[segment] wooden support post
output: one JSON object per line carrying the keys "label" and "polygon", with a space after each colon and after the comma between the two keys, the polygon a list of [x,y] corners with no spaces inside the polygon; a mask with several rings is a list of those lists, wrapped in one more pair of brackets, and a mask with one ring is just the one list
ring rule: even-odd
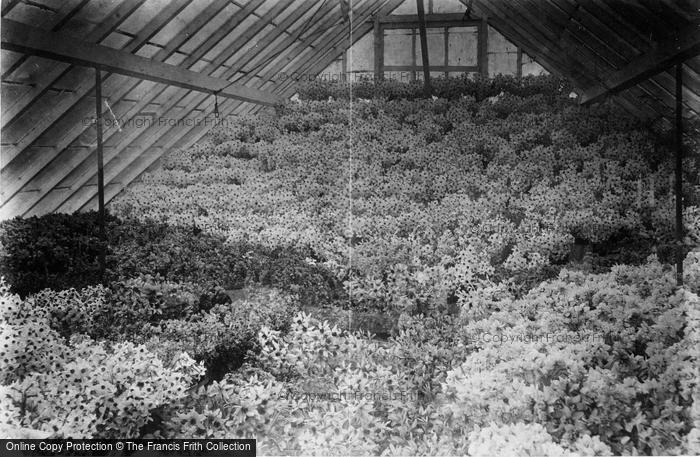
{"label": "wooden support post", "polygon": [[[347,21],[348,27],[347,48],[342,51],[342,81],[349,81],[348,72],[353,70],[352,53],[351,49],[353,44],[353,36],[352,12],[350,7],[351,3],[347,3],[343,1],[340,6],[344,5],[342,10],[344,17]],[[350,53],[351,61],[348,63],[348,53]]]}
{"label": "wooden support post", "polygon": [[488,75],[488,23],[485,16],[482,20],[478,30],[478,49],[477,53],[479,72],[482,76],[487,77]]}
{"label": "wooden support post", "polygon": [[[348,79],[347,75],[348,73],[348,63],[347,54],[348,50],[346,50],[342,53],[341,58],[341,70],[342,74],[341,77],[341,81],[347,81]],[[331,77],[332,79],[332,74]]]}
{"label": "wooden support post", "polygon": [[[449,66],[449,29],[448,27],[444,27],[444,57],[443,55],[444,60],[444,64],[446,67]],[[449,73],[446,69],[445,73],[445,77],[449,77]]]}
{"label": "wooden support post", "polygon": [[682,111],[683,95],[682,91],[683,87],[683,63],[679,62],[676,66],[675,90],[676,106],[675,115],[676,126],[675,130],[676,150],[675,177],[675,202],[676,248],[676,277],[678,287],[683,285],[683,257],[684,252],[683,239],[683,204],[682,185],[683,175],[682,171],[683,149],[683,126]]}
{"label": "wooden support post", "polygon": [[375,14],[374,23],[374,77],[375,81],[383,79],[383,32],[380,21],[379,13]]}
{"label": "wooden support post", "polygon": [[102,77],[100,67],[95,67],[95,95],[96,117],[95,122],[97,145],[96,144],[97,160],[98,212],[98,220],[100,232],[100,238],[103,245],[101,249],[99,262],[100,266],[100,274],[103,279],[106,267],[106,249],[107,241],[106,237],[105,218],[104,183],[103,143],[103,128],[102,105]]}
{"label": "wooden support post", "polygon": [[520,78],[522,77],[522,73],[523,59],[522,60],[523,54],[522,49],[519,45],[517,48],[517,61],[516,66],[517,64],[516,75],[519,79]]}
{"label": "wooden support post", "polygon": [[410,81],[415,82],[417,78],[417,67],[416,44],[416,29],[411,29],[411,34],[412,44],[411,42],[412,50],[412,68],[410,71]]}
{"label": "wooden support post", "polygon": [[417,0],[417,8],[419,20],[419,27],[423,70],[424,80],[424,92],[426,97],[430,97],[432,93],[430,78],[430,71],[428,50],[427,43],[427,35],[423,0]]}

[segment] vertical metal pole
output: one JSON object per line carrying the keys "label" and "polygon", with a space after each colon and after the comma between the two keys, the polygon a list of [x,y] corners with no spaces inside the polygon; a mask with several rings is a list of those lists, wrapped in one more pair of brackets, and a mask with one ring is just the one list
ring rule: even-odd
{"label": "vertical metal pole", "polygon": [[[449,27],[445,27],[444,30],[444,62],[445,68],[449,66]],[[449,73],[446,68],[445,75],[445,77],[449,77]]]}
{"label": "vertical metal pole", "polygon": [[482,76],[487,77],[488,75],[488,22],[486,17],[482,17],[481,23],[479,24],[478,31],[478,45],[477,56],[479,72]]}
{"label": "vertical metal pole", "polygon": [[347,54],[348,50],[344,51],[341,57],[341,72],[342,74],[340,80],[344,82],[348,80],[348,65]]}
{"label": "vertical metal pole", "polygon": [[682,180],[683,176],[682,171],[683,147],[682,96],[683,79],[682,74],[682,62],[676,65],[675,91],[676,105],[676,127],[675,132],[676,152],[675,175],[675,197],[676,203],[675,207],[676,241],[676,261],[677,285],[682,287],[683,283],[683,221]]}
{"label": "vertical metal pole", "polygon": [[414,82],[417,78],[417,68],[416,45],[416,31],[413,27],[411,30],[412,61],[411,62],[412,69],[410,72],[410,81]]}
{"label": "vertical metal pole", "polygon": [[[340,78],[341,82],[348,82],[348,53],[352,51],[350,51],[353,44],[352,39],[352,27],[351,8],[351,4],[345,1],[346,0],[341,0],[341,10],[343,14],[344,18],[348,23],[348,42],[347,46],[344,50],[341,55],[341,72],[342,74]],[[350,67],[353,65],[350,63]]]}
{"label": "vertical metal pole", "polygon": [[429,60],[427,42],[427,34],[425,20],[425,16],[423,0],[417,0],[417,7],[419,22],[419,26],[421,47],[424,81],[424,90],[426,97],[431,96],[432,92],[430,80],[430,75]]}
{"label": "vertical metal pole", "polygon": [[381,27],[380,18],[378,12],[374,19],[374,77],[376,81],[383,79],[383,31]]}
{"label": "vertical metal pole", "polygon": [[103,151],[103,128],[102,105],[102,85],[101,70],[96,67],[95,72],[96,123],[95,123],[97,142],[97,171],[98,203],[98,219],[100,230],[100,237],[103,244],[100,254],[100,272],[103,279],[106,267],[106,241],[104,190],[104,174]]}

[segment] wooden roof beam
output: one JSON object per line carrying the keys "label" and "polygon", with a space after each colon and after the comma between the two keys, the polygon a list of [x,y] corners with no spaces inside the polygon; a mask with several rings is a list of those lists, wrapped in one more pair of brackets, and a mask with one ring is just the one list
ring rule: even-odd
{"label": "wooden roof beam", "polygon": [[539,44],[545,55],[556,55],[558,59],[562,61],[567,72],[562,74],[572,77],[576,75],[577,80],[584,75],[590,77],[590,69],[595,56],[590,51],[586,54],[586,48],[578,46],[577,42],[573,46],[560,44],[560,36],[561,30],[552,30],[553,25],[547,21],[542,21],[541,17],[532,12],[534,5],[523,0],[515,0],[501,1],[491,0],[487,2],[483,0],[476,0],[476,2],[487,3],[493,8],[497,16],[509,23],[515,28],[519,28],[522,35]]}
{"label": "wooden roof beam", "polygon": [[[287,53],[291,46],[298,41],[309,47],[313,47],[313,40],[302,37],[309,32],[310,28],[307,23],[301,23],[295,31],[282,30],[288,36],[274,48],[273,52],[266,56],[261,56],[254,55],[248,60],[241,59],[241,64],[237,66],[237,70],[241,70],[247,74],[252,73],[258,73],[276,59],[283,53]],[[337,6],[330,4],[331,5],[322,4],[312,17],[307,18],[305,22],[312,20],[316,14],[320,12],[325,19],[326,23],[331,24],[329,17],[332,17],[332,11]],[[240,80],[243,76],[235,77],[234,73],[234,81]]]}
{"label": "wooden roof beam", "polygon": [[[3,79],[12,76],[12,72],[19,70],[23,62],[32,74],[36,74],[35,85],[15,99],[6,101],[4,104],[1,116],[1,123],[3,131],[7,132],[5,128],[24,113],[54,84],[69,73],[74,68],[61,64],[57,64],[47,67],[38,59],[31,55],[26,55],[3,75]],[[98,24],[84,37],[82,41],[98,43],[106,38],[111,34],[132,14],[143,4],[145,0],[128,0],[121,3],[107,15],[105,19]],[[4,166],[10,160],[3,162]],[[86,72],[85,77],[90,77]]]}
{"label": "wooden roof beam", "polygon": [[[551,73],[560,74],[569,78],[577,89],[580,90],[588,85],[586,81],[589,77],[586,75],[572,74],[567,63],[560,59],[560,55],[554,52],[539,41],[533,41],[531,36],[527,36],[523,35],[522,30],[514,28],[511,22],[500,17],[499,11],[490,9],[483,1],[474,5],[478,13],[486,17],[489,25],[495,29],[513,43],[523,49],[529,56],[533,58],[547,70]],[[468,0],[462,0],[464,3]]]}
{"label": "wooden roof beam", "polygon": [[[149,95],[131,107],[120,106],[114,108],[117,118],[124,120],[127,124],[148,104],[159,97],[166,91],[171,90],[166,102],[158,108],[154,114],[156,120],[178,116],[179,106],[183,100],[189,99],[192,92],[184,90],[173,91],[168,87],[156,86]],[[43,199],[34,207],[30,213],[38,211],[42,213],[51,211],[72,197],[94,174],[94,168],[91,164],[93,155],[90,155],[90,160],[86,160],[68,172],[65,179],[72,183],[73,193],[63,195],[64,200],[58,203],[53,196]],[[120,151],[128,147],[144,132],[136,126],[130,125],[117,132],[112,130],[108,140],[114,135],[118,135],[111,144],[115,144],[112,150],[106,152],[105,157],[107,163],[119,155]],[[285,2],[279,2],[240,36],[237,41],[242,45],[246,43],[266,26],[269,21],[291,5]],[[199,72],[210,75],[218,68],[220,63],[226,60],[237,51],[237,47],[231,46],[225,49]],[[212,47],[208,45],[195,55],[205,54],[203,50]],[[207,96],[198,95],[200,101],[206,100]],[[149,127],[152,130],[158,130],[158,125]],[[227,79],[225,74],[220,76],[221,79]],[[142,141],[138,141],[138,147],[142,146]],[[92,147],[88,154],[94,154]],[[214,43],[219,40],[206,40]],[[157,136],[153,141],[158,140]]]}
{"label": "wooden roof beam", "polygon": [[[278,93],[282,93],[281,87],[290,80],[292,75],[301,74],[304,66],[318,60],[324,54],[347,33],[347,24],[340,22],[337,14],[331,14],[323,23],[319,23],[316,29],[324,32],[315,38],[311,46],[298,42],[291,42],[285,56],[281,55],[267,63],[261,68],[257,75],[261,80],[260,86],[270,83],[274,85],[274,90]],[[369,0],[355,6],[353,13],[355,29],[366,20],[375,10],[371,0]],[[290,75],[280,82],[279,75]]]}
{"label": "wooden roof beam", "polygon": [[631,87],[658,73],[662,72],[677,63],[700,54],[700,28],[696,25],[691,25],[681,30],[675,38],[667,40],[661,43],[654,49],[632,60],[623,68],[611,74],[601,83],[586,90],[579,99],[582,105],[599,101],[611,93],[616,93]]}
{"label": "wooden roof beam", "polygon": [[[165,131],[156,133],[157,142],[150,148],[158,146],[162,140],[166,139],[167,143],[160,149],[160,153],[149,155],[143,155],[129,152],[127,157],[123,157],[119,164],[107,164],[108,169],[114,166],[116,170],[110,170],[110,176],[124,176],[118,181],[122,182],[121,188],[107,189],[105,199],[107,201],[111,200],[132,181],[138,177],[162,155],[163,151],[176,147],[182,147],[183,143],[188,144],[198,140],[210,127],[200,123],[191,128],[186,135],[180,135],[182,128],[175,132],[177,138],[174,142],[172,131]],[[90,208],[94,203],[94,190],[91,195],[76,196],[70,201],[65,203],[59,210],[73,210]],[[366,16],[370,15],[376,10],[371,5],[372,1],[365,1],[355,12],[358,24],[362,22]],[[225,116],[233,112],[242,103],[235,100],[226,100],[220,106],[221,115]],[[335,33],[331,31],[313,39],[318,49],[319,42],[325,44],[319,48],[328,48],[329,38],[325,35],[334,35]],[[297,71],[306,60],[302,58],[299,63],[292,65],[291,72]],[[206,103],[204,112],[199,116],[211,114],[211,103]],[[278,61],[270,71],[279,71],[284,64]],[[251,80],[256,75],[247,75],[245,81]],[[140,143],[136,148],[142,151],[146,150]],[[257,85],[261,86],[265,84],[266,77]],[[403,0],[393,0],[389,3],[396,4]],[[378,5],[384,5],[389,0],[385,0]],[[345,29],[341,25],[339,29]]]}
{"label": "wooden roof beam", "polygon": [[278,96],[243,86],[230,86],[228,81],[211,77],[176,66],[167,64],[104,46],[85,42],[61,33],[51,32],[2,18],[1,29],[1,48],[11,51],[29,53],[77,65],[95,67],[115,73],[203,92],[216,93],[225,98],[232,98],[260,104],[273,105],[282,102]]}
{"label": "wooden roof beam", "polygon": [[[43,29],[48,29],[58,31],[62,27],[81,9],[90,1],[88,0],[81,0],[81,2],[76,6],[73,2],[67,1],[61,3],[55,15],[35,25]],[[2,75],[2,79],[6,79],[20,66],[30,57],[22,54],[22,57],[11,65]]]}
{"label": "wooden roof beam", "polygon": [[[472,4],[478,14],[487,18],[488,24],[512,42],[523,49],[528,55],[535,59],[546,69],[550,72],[568,76],[577,88],[585,87],[581,78],[585,75],[573,75],[571,71],[565,72],[564,69],[571,69],[567,62],[563,61],[560,53],[551,48],[551,43],[529,32],[516,21],[512,21],[506,18],[503,10],[497,8],[494,3],[478,0]],[[469,0],[459,0],[465,5],[469,4]]]}
{"label": "wooden roof beam", "polygon": [[[62,109],[66,114],[61,116],[57,124],[53,124],[46,134],[52,136],[54,131],[60,132],[61,138],[50,153],[46,151],[36,154],[31,147],[21,153],[30,156],[25,165],[9,165],[10,169],[3,169],[0,178],[4,180],[2,195],[5,204],[12,204],[14,209],[29,208],[45,195],[30,195],[20,193],[12,197],[17,191],[33,182],[39,187],[48,191],[62,180],[84,160],[87,150],[72,150],[64,153],[76,139],[85,143],[92,143],[93,127],[84,125],[80,120],[91,116],[94,111],[91,98],[94,85],[91,80],[82,85],[80,101],[71,108],[68,104]],[[227,6],[227,2],[223,0],[216,0],[201,12],[171,41],[151,58],[158,61],[164,61],[174,53],[177,48],[185,43],[202,27]],[[124,114],[118,101],[142,83],[121,75],[114,75],[105,78],[103,91],[111,100],[115,101],[113,108],[118,119],[123,119]],[[115,125],[104,128],[105,142],[117,130]],[[210,47],[199,47],[194,53],[201,57],[209,51]],[[162,12],[157,16],[168,22],[171,18]],[[139,109],[143,108],[142,101],[150,102],[151,98],[147,97],[139,101]],[[93,71],[82,67],[74,67],[79,70]],[[133,41],[135,47],[142,45]],[[151,28],[148,24],[144,29]]]}
{"label": "wooden roof beam", "polygon": [[[374,26],[374,22],[360,21],[355,20],[352,35],[352,43],[349,43],[349,37],[346,30],[342,30],[322,49],[318,49],[313,59],[309,59],[301,64],[295,73],[308,76],[316,76],[334,60],[336,59],[351,46],[372,30]],[[298,81],[290,78],[277,86],[277,91],[286,97],[292,95],[296,91]],[[388,0],[382,6],[377,15],[380,17],[393,11],[396,7],[400,5],[402,0]],[[371,19],[371,13],[367,18]]]}
{"label": "wooden roof beam", "polygon": [[0,5],[1,12],[3,16],[10,12],[10,10],[14,8],[17,4],[19,4],[21,0],[2,0],[1,7]]}
{"label": "wooden roof beam", "polygon": [[[72,190],[66,193],[49,192],[42,196],[18,194],[16,198],[22,201],[13,202],[14,212],[25,215],[42,214],[53,211],[64,203],[95,174],[93,168],[89,163],[95,150],[81,152],[80,157],[74,160],[76,153],[72,152],[63,160],[56,160],[51,163],[78,162],[73,165],[67,163],[58,179],[70,180]],[[257,42],[258,46],[251,49],[220,77],[228,80],[237,70],[236,66],[241,66],[252,56],[268,51],[268,46],[292,24],[296,22],[313,4],[313,0],[305,0],[299,7]],[[143,132],[136,128],[129,128],[125,126],[113,148],[106,151],[107,163],[127,146],[139,149],[143,143],[131,144]],[[147,104],[168,88],[162,89],[158,86],[151,95],[125,111],[121,106],[114,106],[116,118],[128,120],[132,118]],[[179,110],[169,111],[181,102],[189,92],[179,91],[172,94],[168,103],[159,109],[157,114],[161,117],[177,117]],[[246,30],[238,41],[244,42],[262,28],[265,20],[276,16],[277,12],[290,4],[281,4],[270,10],[251,28]],[[164,59],[185,40],[186,36],[192,35],[200,26],[193,23],[193,31],[184,31],[174,40],[167,45],[167,49],[153,57]],[[219,40],[206,40],[212,44],[203,44],[192,55],[202,56]],[[220,61],[222,56],[229,56],[236,52],[237,47],[223,51],[214,61]],[[200,72],[207,73],[216,69],[212,62]],[[241,13],[253,11],[255,4],[249,4]],[[106,135],[106,141],[117,132],[113,129]],[[219,106],[221,112],[224,116],[225,99]],[[48,186],[52,188],[59,182],[54,179]],[[231,23],[236,24],[243,20],[242,16]],[[210,14],[202,12],[202,19],[205,24],[205,17]],[[206,96],[199,95],[199,100],[204,100]],[[49,178],[59,173],[50,173]],[[198,15],[196,22],[201,22]],[[160,132],[162,136],[167,129]],[[156,125],[150,129],[158,129]],[[47,174],[42,171],[41,176]],[[117,97],[121,97],[121,91]],[[124,185],[128,184],[128,179]]]}
{"label": "wooden roof beam", "polygon": [[[171,87],[165,87],[157,86],[149,94],[133,106],[128,107],[125,112],[123,106],[114,107],[116,117],[128,124],[144,107],[167,91],[171,91],[165,104],[159,107],[154,114],[156,119],[162,119],[171,117],[171,109],[175,113],[173,117],[177,116],[179,111],[178,106],[193,93],[183,90],[173,91]],[[94,175],[94,147],[89,150],[89,159],[69,169],[64,179],[71,183],[71,193],[65,192],[60,202],[54,201],[57,197],[50,195],[46,198],[41,197],[28,214],[41,214],[52,211],[64,203],[82,188]],[[111,130],[105,139],[106,146],[112,148],[105,153],[105,162],[108,163],[116,157],[142,134],[143,130],[133,125],[125,126],[121,131]],[[266,21],[276,17],[279,12],[287,8],[290,4],[280,2],[250,28],[245,31],[238,39],[241,44],[245,43],[266,26]],[[231,55],[236,52],[237,48],[225,49],[215,59],[199,72],[205,74],[210,74],[217,69],[220,62],[224,61]],[[205,47],[195,55],[204,54]],[[158,125],[148,127],[154,130],[158,130]],[[206,98],[200,95],[200,101]],[[119,138],[111,138],[118,134]]]}

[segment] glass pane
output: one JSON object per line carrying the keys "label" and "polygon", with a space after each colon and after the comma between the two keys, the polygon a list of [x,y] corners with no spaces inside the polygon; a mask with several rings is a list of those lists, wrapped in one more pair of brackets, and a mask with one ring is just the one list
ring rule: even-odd
{"label": "glass pane", "polygon": [[489,76],[494,76],[499,74],[508,75],[515,75],[517,72],[517,53],[497,53],[495,54],[489,54],[488,59],[488,70]]}
{"label": "glass pane", "polygon": [[451,66],[476,66],[478,63],[478,27],[453,27],[448,29],[448,64]]}
{"label": "glass pane", "polygon": [[489,26],[488,31],[488,52],[517,52],[517,48],[514,44],[509,41],[502,35],[496,30]]}
{"label": "glass pane", "polygon": [[433,13],[464,13],[466,8],[464,4],[458,0],[440,0],[433,3]]}
{"label": "glass pane", "polygon": [[412,29],[390,29],[385,31],[384,42],[384,65],[390,66],[403,65],[412,65],[413,58],[412,51]]}
{"label": "glass pane", "polygon": [[348,70],[353,72],[358,71],[373,71],[374,67],[374,54],[373,37],[372,33],[368,33],[355,43],[347,53]]}
{"label": "glass pane", "polygon": [[[427,38],[429,62],[429,66],[445,66],[444,51],[445,53],[444,44],[444,28],[428,28],[426,32]],[[416,65],[422,68],[422,58],[419,32],[416,32]]]}
{"label": "glass pane", "polygon": [[[406,0],[400,5],[392,11],[391,15],[401,15],[410,14],[417,15],[417,5],[415,0]],[[427,1],[426,4],[427,6]]]}
{"label": "glass pane", "polygon": [[522,59],[522,76],[531,75],[544,75],[548,74],[547,70],[542,67],[542,66],[529,56],[523,52]]}

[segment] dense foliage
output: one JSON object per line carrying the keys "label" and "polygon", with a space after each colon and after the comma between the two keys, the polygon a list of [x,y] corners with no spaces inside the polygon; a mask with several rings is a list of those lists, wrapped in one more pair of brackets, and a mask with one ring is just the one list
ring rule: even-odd
{"label": "dense foliage", "polygon": [[14,291],[23,295],[46,288],[63,289],[69,287],[80,287],[97,284],[100,280],[100,268],[99,261],[100,251],[107,248],[100,238],[99,228],[94,215],[82,215],[52,214],[41,218],[36,217],[25,219],[18,218],[0,223],[0,274],[11,284]]}
{"label": "dense foliage", "polygon": [[48,288],[59,290],[127,280],[146,275],[156,277],[156,281],[183,283],[199,296],[220,294],[222,290],[239,289],[251,283],[277,287],[299,295],[304,304],[315,305],[341,299],[344,295],[342,288],[328,270],[316,264],[312,251],[285,246],[271,247],[244,242],[226,243],[222,237],[191,226],[175,226],[149,221],[125,220],[110,216],[108,225],[107,264],[105,278],[100,277],[99,255],[104,243],[100,242],[97,213],[75,214],[74,219],[62,213],[24,219],[18,218],[0,223],[0,273],[12,286],[12,290],[22,296]]}
{"label": "dense foliage", "polygon": [[[95,276],[95,258],[100,249],[93,214],[10,221],[0,224],[0,269],[13,288],[0,287],[2,347],[0,423],[41,430],[58,436],[255,437],[264,454],[345,455],[574,455],[698,453],[700,388],[697,382],[700,340],[700,216],[696,159],[686,159],[685,287],[678,289],[670,262],[673,230],[672,153],[664,136],[607,105],[585,110],[570,101],[568,84],[556,78],[438,79],[434,99],[420,99],[417,85],[385,82],[352,85],[315,83],[300,91],[301,100],[253,118],[239,118],[188,150],[169,151],[159,168],[119,197],[109,221],[108,266],[105,278]],[[390,316],[392,337],[382,340],[341,328],[342,320],[366,310]],[[253,292],[233,300],[231,290],[244,286]],[[333,324],[315,318],[336,315]]]}
{"label": "dense foliage", "polygon": [[[568,96],[572,89],[571,84],[566,80],[556,76],[527,76],[522,78],[506,75],[498,75],[493,78],[464,74],[463,76],[446,78],[440,77],[431,79],[432,96],[448,100],[469,96],[478,101],[504,93],[525,97],[540,95],[549,97]],[[411,82],[401,82],[391,79],[375,81],[371,79],[350,82],[344,81],[335,81],[315,80],[301,86],[298,95],[305,100],[327,101],[329,98],[342,100],[351,98],[362,99],[414,100],[425,98],[424,84],[419,80]]]}
{"label": "dense foliage", "polygon": [[[169,322],[161,335],[177,332],[169,344],[98,343],[77,334],[67,341],[51,328],[50,313],[3,291],[3,339],[9,347],[0,355],[14,358],[3,373],[3,420],[69,436],[184,436],[197,437],[254,436],[267,453],[342,454],[353,448],[357,454],[491,454],[507,450],[559,456],[563,450],[586,455],[617,453],[690,453],[693,443],[691,407],[698,396],[697,375],[700,299],[692,291],[675,290],[673,272],[653,260],[640,267],[617,267],[610,273],[593,275],[569,270],[531,290],[522,300],[509,297],[475,305],[458,320],[402,317],[399,335],[386,344],[347,333],[298,313],[287,333],[264,326],[257,333],[258,354],[243,367],[220,380],[185,392],[203,374],[204,368],[185,354],[209,350],[197,343],[199,332],[185,321],[172,327]],[[700,274],[700,254],[687,259],[688,280]],[[213,336],[227,321],[203,316],[210,324],[199,328]],[[231,332],[224,328],[210,340],[222,342],[243,332],[240,327]],[[129,385],[107,373],[120,373]],[[64,388],[75,396],[56,396]],[[156,429],[143,427],[156,419]],[[275,305],[263,312],[274,316]],[[279,314],[272,322],[290,319]],[[106,370],[91,370],[98,364]]]}
{"label": "dense foliage", "polygon": [[[506,93],[478,101],[469,96],[454,99],[388,100],[300,102],[256,118],[236,118],[236,124],[216,131],[209,139],[186,151],[173,151],[164,160],[163,167],[130,189],[114,206],[118,214],[162,221],[173,225],[196,226],[225,237],[229,243],[245,242],[277,248],[283,246],[301,250],[343,282],[353,307],[407,310],[412,313],[450,306],[464,290],[500,281],[522,294],[543,279],[554,277],[563,263],[583,260],[571,245],[587,249],[586,268],[603,272],[615,263],[641,263],[654,251],[665,261],[670,258],[673,233],[672,151],[644,125],[607,105],[592,109],[578,108],[548,77],[528,84],[539,89],[528,97]],[[686,229],[688,246],[700,242],[698,224],[698,188],[687,185]],[[691,157],[686,164],[688,180],[697,176],[698,164]]]}

